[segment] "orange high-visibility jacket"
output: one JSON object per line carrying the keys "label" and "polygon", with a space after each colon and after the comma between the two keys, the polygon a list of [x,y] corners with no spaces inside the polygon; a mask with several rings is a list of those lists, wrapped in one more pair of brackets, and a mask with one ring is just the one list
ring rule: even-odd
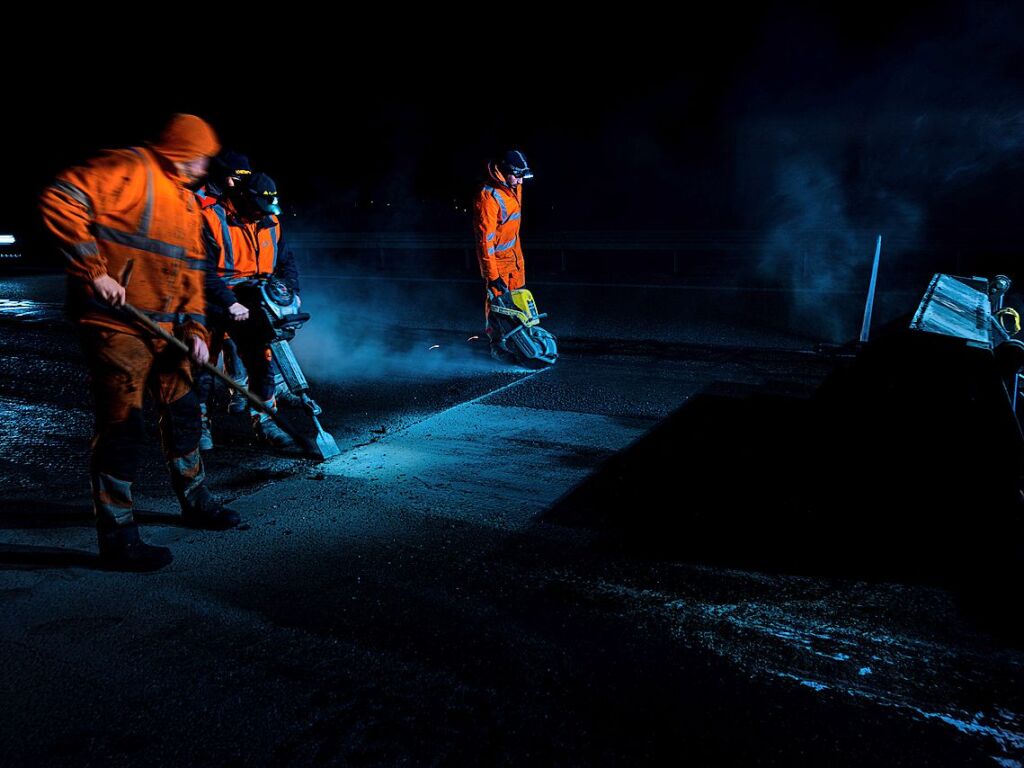
{"label": "orange high-visibility jacket", "polygon": [[510,289],[522,288],[525,283],[523,256],[519,237],[522,197],[522,184],[514,188],[507,187],[503,176],[493,164],[489,164],[488,171],[493,183],[484,185],[479,192],[474,203],[474,237],[481,275],[488,282],[502,277]]}
{"label": "orange high-visibility jacket", "polygon": [[250,277],[259,274],[273,274],[277,267],[281,234],[281,228],[277,216],[266,216],[255,222],[244,221],[236,215],[228,201],[218,201],[210,205],[203,202],[202,213],[219,248],[217,271],[220,276],[231,283],[232,279]]}
{"label": "orange high-visibility jacket", "polygon": [[106,309],[93,295],[90,281],[105,274],[123,284],[129,261],[133,264],[125,299],[169,330],[180,327],[187,333],[206,339],[204,308],[205,251],[202,236],[202,218],[194,192],[184,187],[182,180],[147,147],[134,147],[105,152],[82,165],[65,170],[41,195],[40,206],[45,224],[56,236],[67,259],[66,270],[70,278],[69,307],[78,321],[140,336],[147,333],[125,316]]}

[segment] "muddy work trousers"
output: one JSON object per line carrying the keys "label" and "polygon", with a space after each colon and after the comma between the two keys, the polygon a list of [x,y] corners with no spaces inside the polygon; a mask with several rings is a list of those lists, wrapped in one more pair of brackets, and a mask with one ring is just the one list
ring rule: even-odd
{"label": "muddy work trousers", "polygon": [[90,471],[94,509],[99,530],[108,531],[133,522],[131,487],[136,478],[145,432],[142,409],[144,392],[148,391],[157,408],[163,449],[174,490],[185,512],[207,496],[204,468],[198,449],[200,433],[200,412],[198,399],[192,391],[191,363],[179,352],[162,340],[87,326],[81,328],[82,347],[90,373],[96,420],[92,449]]}
{"label": "muddy work trousers", "polygon": [[[226,372],[230,375],[233,366],[229,360],[229,354],[236,355],[241,363],[240,369],[247,374],[246,380],[235,379],[240,384],[247,387],[265,403],[274,399],[275,387],[271,351],[266,345],[239,332],[232,336],[230,326],[227,330],[228,335],[225,339],[225,327],[216,328],[212,330],[213,341],[211,345],[210,356],[211,361],[215,361],[221,352],[224,352]],[[208,403],[213,391],[213,375],[202,371],[197,377],[196,391],[201,403]]]}

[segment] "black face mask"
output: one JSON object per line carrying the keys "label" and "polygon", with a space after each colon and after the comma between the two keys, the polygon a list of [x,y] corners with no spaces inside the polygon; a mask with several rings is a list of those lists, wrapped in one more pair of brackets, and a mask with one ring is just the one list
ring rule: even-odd
{"label": "black face mask", "polygon": [[260,213],[255,207],[251,199],[246,190],[238,186],[226,189],[226,196],[231,202],[235,210],[241,218],[248,220],[254,220],[260,217]]}
{"label": "black face mask", "polygon": [[219,199],[225,197],[225,191],[227,188],[223,180],[213,178],[212,176],[208,175],[205,182],[206,192],[208,195]]}

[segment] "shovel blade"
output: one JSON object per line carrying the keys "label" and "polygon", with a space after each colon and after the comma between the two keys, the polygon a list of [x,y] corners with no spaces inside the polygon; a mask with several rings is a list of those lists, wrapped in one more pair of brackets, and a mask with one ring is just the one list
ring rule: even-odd
{"label": "shovel blade", "polygon": [[341,452],[334,438],[322,428],[317,418],[313,415],[312,419],[317,431],[315,442],[315,449],[321,460],[326,460],[331,458],[340,454]]}

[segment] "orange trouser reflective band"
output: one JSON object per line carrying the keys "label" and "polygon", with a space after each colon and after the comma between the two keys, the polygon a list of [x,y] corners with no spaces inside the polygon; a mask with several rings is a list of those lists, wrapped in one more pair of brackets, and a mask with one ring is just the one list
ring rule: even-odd
{"label": "orange trouser reflective band", "polygon": [[202,491],[205,475],[198,449],[200,417],[197,398],[191,394],[191,373],[189,360],[161,340],[86,325],[81,327],[82,346],[90,371],[96,418],[90,472],[97,525],[106,530],[129,524],[133,521],[131,487],[137,472],[139,458],[145,438],[142,410],[144,392],[149,389],[160,414],[160,431],[173,487],[184,505]]}

